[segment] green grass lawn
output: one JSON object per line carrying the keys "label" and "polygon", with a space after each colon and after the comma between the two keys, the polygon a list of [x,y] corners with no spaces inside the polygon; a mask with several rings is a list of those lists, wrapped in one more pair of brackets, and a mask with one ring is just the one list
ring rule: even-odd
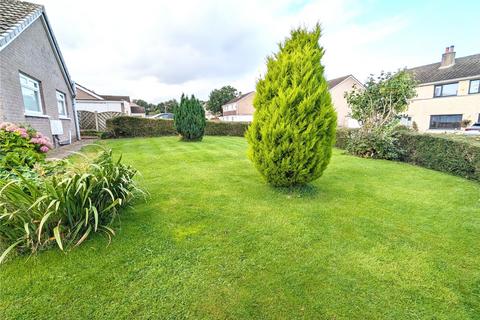
{"label": "green grass lawn", "polygon": [[223,137],[206,137],[202,143],[180,143],[176,137],[112,140],[106,144],[141,172],[140,182],[151,195],[147,202],[139,201],[123,215],[112,243],[107,247],[107,240],[99,234],[66,255],[58,250],[43,252],[33,257],[13,257],[0,267],[0,319],[158,319],[162,318],[221,319],[295,319],[478,319],[480,315],[480,185],[457,177],[401,163],[355,158],[336,150],[325,175],[309,186],[290,191],[273,189],[264,183],[246,156],[246,142],[243,138]]}

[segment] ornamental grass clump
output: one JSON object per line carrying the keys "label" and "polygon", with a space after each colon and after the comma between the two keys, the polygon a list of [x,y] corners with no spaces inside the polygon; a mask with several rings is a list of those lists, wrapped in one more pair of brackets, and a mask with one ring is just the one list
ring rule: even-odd
{"label": "ornamental grass clump", "polygon": [[62,250],[78,246],[92,234],[96,232],[103,232],[110,238],[115,233],[111,226],[121,209],[133,199],[135,195],[141,191],[136,185],[133,179],[137,171],[131,167],[121,163],[120,159],[114,161],[111,150],[104,152],[97,158],[86,165],[63,168],[55,174],[42,175],[41,170],[30,173],[29,178],[22,174],[14,178],[0,181],[0,243],[6,245],[6,249],[0,258],[0,263],[13,248],[22,253],[34,253],[40,250],[56,245]]}
{"label": "ornamental grass clump", "polygon": [[256,87],[256,95],[254,101],[255,112],[253,121],[246,135],[249,145],[248,155],[267,182],[275,186],[289,186],[305,184],[320,177],[330,161],[335,138],[336,124],[336,116],[328,89],[328,84],[324,77],[324,68],[321,63],[324,52],[323,48],[319,45],[321,30],[318,24],[312,32],[302,28],[292,30],[289,38],[279,45],[279,52],[267,58],[267,71],[263,79],[259,80]]}

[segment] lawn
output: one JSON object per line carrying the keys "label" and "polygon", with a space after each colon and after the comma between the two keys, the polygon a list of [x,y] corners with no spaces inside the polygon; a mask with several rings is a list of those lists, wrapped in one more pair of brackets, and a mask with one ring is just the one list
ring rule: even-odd
{"label": "lawn", "polygon": [[109,247],[105,238],[98,235],[66,255],[57,250],[43,252],[34,257],[13,257],[0,267],[0,319],[155,319],[159,318],[226,319],[292,319],[296,318],[361,319],[478,319],[480,314],[480,185],[457,177],[401,163],[355,158],[336,150],[330,165],[321,178],[309,186],[292,190],[276,190],[265,184],[246,157],[246,142],[243,138],[223,137],[206,137],[202,143],[180,143],[176,137],[112,140],[106,144],[141,172],[140,183],[151,195],[146,202],[140,200],[124,214],[117,227],[117,233]]}

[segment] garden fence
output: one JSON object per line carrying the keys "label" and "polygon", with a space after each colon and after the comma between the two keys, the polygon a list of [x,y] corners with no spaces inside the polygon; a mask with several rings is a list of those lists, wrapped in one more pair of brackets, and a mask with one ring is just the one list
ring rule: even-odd
{"label": "garden fence", "polygon": [[80,128],[82,130],[87,130],[106,131],[106,120],[117,117],[124,115],[123,113],[119,112],[100,112],[82,111],[78,111],[78,116]]}

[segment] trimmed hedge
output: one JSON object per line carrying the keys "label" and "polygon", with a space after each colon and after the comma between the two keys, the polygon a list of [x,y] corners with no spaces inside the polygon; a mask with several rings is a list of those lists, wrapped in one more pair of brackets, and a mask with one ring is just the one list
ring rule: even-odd
{"label": "trimmed hedge", "polygon": [[120,117],[112,118],[107,120],[107,131],[111,133],[113,137],[138,137],[161,136],[168,136],[177,135],[177,132],[174,127],[174,122],[171,120],[157,119],[153,119],[134,117],[122,116]]}
{"label": "trimmed hedge", "polygon": [[244,137],[247,129],[248,129],[249,123],[241,122],[219,122],[207,121],[207,125],[205,130],[205,134],[215,136],[239,136]]}
{"label": "trimmed hedge", "polygon": [[[107,120],[107,130],[112,136],[117,138],[122,137],[138,137],[161,136],[170,136],[178,134],[174,127],[174,123],[172,120],[154,119],[131,117],[122,116],[110,119]],[[205,135],[230,136],[244,136],[249,124],[248,123],[232,122],[217,122],[207,121],[205,131]]]}
{"label": "trimmed hedge", "polygon": [[[401,154],[400,161],[409,163],[435,170],[444,172],[470,179],[480,181],[480,146],[466,141],[453,139],[442,135],[424,134],[410,131],[400,130],[398,133],[398,145],[401,150]],[[357,129],[352,129],[338,128],[337,133],[336,148],[345,149],[352,131]]]}
{"label": "trimmed hedge", "polygon": [[467,142],[455,140],[439,135],[422,134],[411,132],[401,132],[399,136],[399,144],[403,150],[401,161],[452,174],[466,178],[480,181],[480,146],[475,145]]}

